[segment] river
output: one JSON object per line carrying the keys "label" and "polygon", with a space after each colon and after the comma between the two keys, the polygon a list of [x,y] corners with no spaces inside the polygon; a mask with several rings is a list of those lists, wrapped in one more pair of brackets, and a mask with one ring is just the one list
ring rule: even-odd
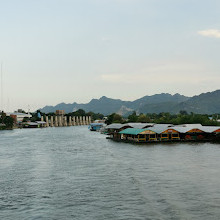
{"label": "river", "polygon": [[187,143],[139,145],[115,142],[106,139],[106,136],[96,132],[91,132],[84,126],[79,127],[68,127],[37,129],[19,129],[11,131],[0,131],[0,219],[6,220],[11,219],[63,219],[86,220],[109,220],[182,219],[220,219],[220,144],[202,143],[197,144]]}

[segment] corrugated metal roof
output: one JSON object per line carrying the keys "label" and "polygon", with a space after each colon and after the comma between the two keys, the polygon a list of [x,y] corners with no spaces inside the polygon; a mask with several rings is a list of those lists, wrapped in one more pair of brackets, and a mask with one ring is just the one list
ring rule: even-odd
{"label": "corrugated metal roof", "polygon": [[189,130],[191,130],[191,127],[190,129],[186,127],[175,126],[171,128],[179,132],[180,133],[185,133]]}
{"label": "corrugated metal roof", "polygon": [[132,128],[142,129],[142,128],[146,127],[150,127],[154,125],[154,123],[132,123],[122,124],[118,123],[114,123],[109,125],[105,128],[108,129],[120,129],[124,127],[128,126]]}
{"label": "corrugated metal roof", "polygon": [[183,124],[179,125],[176,125],[172,127],[171,128],[181,133],[185,133],[193,129],[198,129],[204,131],[204,126],[203,126],[200,124]]}
{"label": "corrugated metal roof", "polygon": [[147,127],[151,127],[155,124],[153,123],[127,123],[128,125],[134,128],[138,128],[141,129]]}
{"label": "corrugated metal roof", "polygon": [[154,124],[154,127],[171,127],[175,125],[172,124]]}
{"label": "corrugated metal roof", "polygon": [[189,130],[198,129],[202,131],[207,133],[211,133],[216,130],[218,129],[218,126],[215,130],[211,131],[213,130],[210,128],[206,128],[206,126],[202,126],[202,125],[200,126],[196,126],[198,127],[194,126],[178,127],[180,126],[171,127],[181,133],[185,133],[191,131]]}
{"label": "corrugated metal roof", "polygon": [[[152,127],[146,128],[128,128],[131,130],[126,129],[118,133],[125,134],[131,134],[136,135],[144,131],[149,130],[150,130],[158,134],[159,134],[168,129],[171,124],[156,124]],[[128,133],[126,132],[130,132],[132,133]],[[125,131],[126,133],[123,133]],[[140,124],[142,124],[141,122]],[[149,124],[148,122],[147,124]]]}
{"label": "corrugated metal roof", "polygon": [[150,129],[153,131],[157,133],[158,134],[159,134],[170,128],[171,125],[172,127],[172,124],[156,124]]}
{"label": "corrugated metal roof", "polygon": [[114,123],[112,124],[111,124],[107,126],[106,125],[106,129],[120,129],[126,126],[130,126],[127,124]]}
{"label": "corrugated metal roof", "polygon": [[125,134],[129,134],[136,135],[144,131],[149,130],[150,130],[158,134],[159,134],[167,130],[168,129],[173,129],[181,133],[185,133],[188,132],[193,129],[198,129],[202,131],[207,133],[211,133],[215,132],[215,131],[220,129],[220,127],[218,126],[203,126],[200,124],[190,124],[186,126],[176,126],[170,127],[170,125],[168,124],[156,124],[152,127],[143,129],[137,128],[128,128],[118,133]]}
{"label": "corrugated metal roof", "polygon": [[210,133],[216,132],[215,131],[220,129],[220,127],[216,126],[202,126],[202,130],[205,132]]}
{"label": "corrugated metal roof", "polygon": [[203,126],[200,124],[181,124],[179,125],[175,125],[175,127],[191,127],[198,128]]}

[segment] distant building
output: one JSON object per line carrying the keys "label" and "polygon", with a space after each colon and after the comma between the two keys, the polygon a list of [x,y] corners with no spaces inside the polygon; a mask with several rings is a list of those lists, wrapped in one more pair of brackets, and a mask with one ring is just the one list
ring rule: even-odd
{"label": "distant building", "polygon": [[65,113],[65,111],[63,110],[56,110],[55,114],[58,115],[64,115]]}
{"label": "distant building", "polygon": [[24,118],[29,118],[29,119],[33,116],[31,114],[27,114],[18,112],[13,112],[15,113],[11,113],[9,114],[11,118],[12,117],[14,119],[15,123],[19,123],[22,122]]}

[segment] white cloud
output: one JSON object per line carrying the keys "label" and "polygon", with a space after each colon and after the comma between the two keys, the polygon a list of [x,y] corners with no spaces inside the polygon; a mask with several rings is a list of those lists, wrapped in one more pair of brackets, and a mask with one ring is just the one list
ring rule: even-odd
{"label": "white cloud", "polygon": [[199,85],[205,82],[215,82],[220,81],[220,76],[216,75],[213,70],[205,66],[200,63],[196,64],[184,62],[172,62],[174,63],[159,64],[150,66],[137,70],[137,73],[131,72],[126,73],[122,71],[123,72],[117,74],[116,72],[103,74],[100,77],[102,81],[109,83],[124,85],[126,84],[133,85],[149,84],[157,86],[175,84],[175,83],[180,85],[185,84]]}
{"label": "white cloud", "polygon": [[136,85],[139,84],[144,84],[148,83],[160,86],[164,84],[168,84],[167,85],[176,83],[183,84],[183,83],[187,84],[191,84],[198,85],[202,83],[207,82],[220,81],[220,77],[216,76],[212,76],[202,77],[198,74],[193,74],[195,75],[189,74],[185,74],[181,76],[176,74],[163,74],[165,75],[150,74],[144,75],[146,74],[132,74],[128,75],[124,74],[103,74],[105,75],[101,75],[101,79],[106,82],[110,83],[123,84],[132,84]]}
{"label": "white cloud", "polygon": [[198,35],[199,34],[203,36],[216,38],[220,38],[220,30],[214,29],[207,29],[209,30],[198,31]]}

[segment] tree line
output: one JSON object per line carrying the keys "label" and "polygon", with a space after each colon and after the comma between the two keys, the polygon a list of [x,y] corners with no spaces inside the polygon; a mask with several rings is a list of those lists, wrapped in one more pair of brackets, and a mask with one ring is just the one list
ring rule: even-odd
{"label": "tree line", "polygon": [[115,113],[112,114],[108,116],[108,118],[106,122],[107,124],[116,123],[129,123],[134,122],[147,123],[168,124],[172,124],[176,125],[183,124],[201,124],[205,126],[220,126],[220,123],[216,119],[220,119],[220,115],[218,114],[211,115],[203,114],[199,114],[191,113],[189,114],[185,111],[180,111],[179,114],[171,114],[166,112],[158,113],[160,114],[152,113],[144,114],[142,113],[138,115],[134,110],[134,112],[127,117],[128,118],[123,118],[122,116]]}
{"label": "tree line", "polygon": [[[202,114],[188,113],[185,111],[181,111],[177,114],[173,114],[166,112],[158,113],[138,114],[135,111],[126,117],[124,117],[116,113],[113,113],[107,116],[106,124],[119,123],[129,123],[133,122],[133,123],[137,122],[142,123],[147,123],[168,124],[172,124],[176,125],[183,124],[200,124],[210,126],[220,126],[220,123],[216,120],[220,119],[220,114],[216,114],[212,115]],[[65,116],[91,116],[92,120],[101,120],[105,117],[103,114],[99,113],[95,113],[91,111],[90,112],[86,112],[82,109],[77,110],[77,111],[65,114]],[[45,114],[39,110],[35,111],[37,112],[32,113],[32,116],[31,121],[35,121],[39,120],[38,115],[39,112],[41,116],[53,116],[57,115],[53,112]]]}

